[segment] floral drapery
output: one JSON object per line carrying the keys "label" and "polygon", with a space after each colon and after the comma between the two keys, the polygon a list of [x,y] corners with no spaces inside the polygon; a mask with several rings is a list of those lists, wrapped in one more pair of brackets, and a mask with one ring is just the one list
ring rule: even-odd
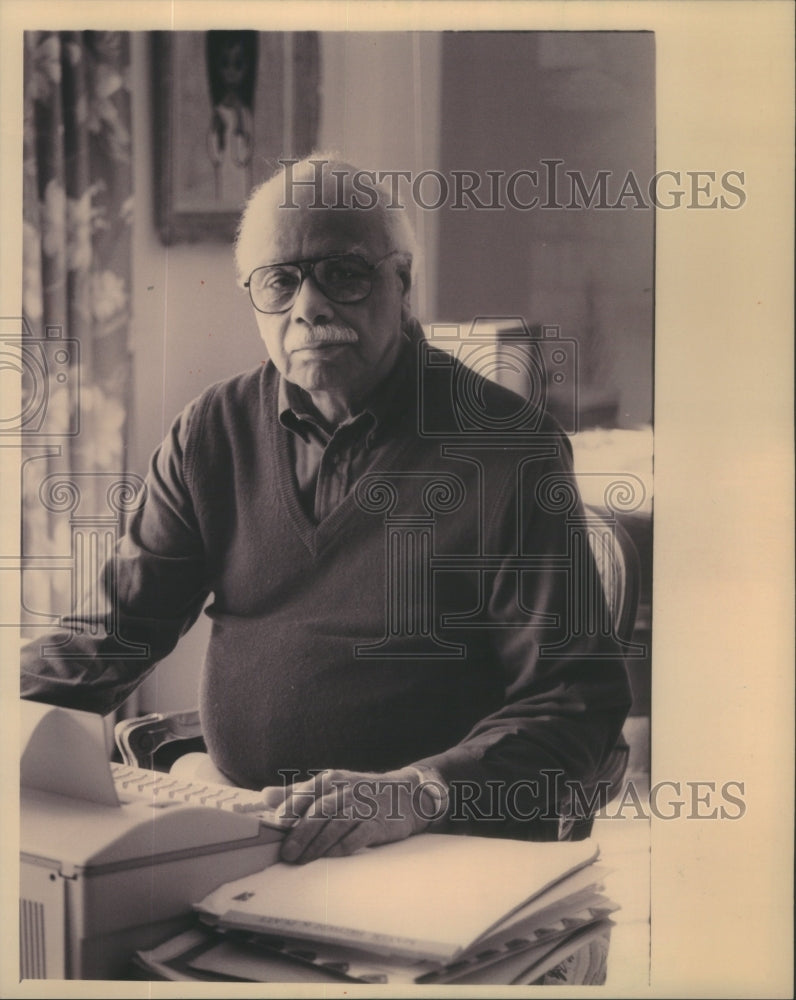
{"label": "floral drapery", "polygon": [[86,31],[50,32],[26,32],[24,65],[23,336],[29,343],[30,370],[23,372],[23,408],[31,392],[42,397],[29,410],[37,415],[24,436],[22,476],[23,613],[28,624],[43,625],[69,613],[77,604],[84,565],[76,563],[76,525],[103,524],[111,527],[119,512],[109,508],[110,481],[124,473],[126,419],[131,373],[129,350],[132,188],[129,37],[123,33]]}

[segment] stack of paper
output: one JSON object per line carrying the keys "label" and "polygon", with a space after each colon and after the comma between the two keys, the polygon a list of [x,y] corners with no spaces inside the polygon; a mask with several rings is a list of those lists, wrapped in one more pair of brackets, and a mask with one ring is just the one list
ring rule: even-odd
{"label": "stack of paper", "polygon": [[[149,970],[175,978],[218,978],[278,982],[354,981],[376,983],[469,983],[496,984],[533,982],[570,959],[566,982],[589,982],[603,970],[614,905],[603,893],[604,870],[596,863],[599,852],[594,842],[544,843],[427,834],[364,851],[350,857],[321,859],[304,866],[278,864],[220,887],[195,906],[201,922],[192,932],[138,958]],[[573,970],[572,957],[578,955],[579,968]]]}

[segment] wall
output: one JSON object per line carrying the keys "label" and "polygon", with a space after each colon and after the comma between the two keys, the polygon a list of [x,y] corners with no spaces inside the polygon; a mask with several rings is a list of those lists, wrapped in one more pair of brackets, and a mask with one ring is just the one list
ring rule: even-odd
{"label": "wall", "polygon": [[[372,33],[368,32],[339,32],[322,35],[323,79],[323,97],[320,146],[336,148],[346,159],[374,170],[409,170],[414,175],[439,161],[441,136],[440,121],[440,80],[442,34],[426,32]],[[436,317],[436,295],[437,215],[418,211],[408,198],[407,205],[423,255],[416,263],[413,308],[423,323]],[[404,184],[399,189],[403,198]]]}
{"label": "wall", "polygon": [[[499,210],[449,209],[439,212],[439,241],[444,250],[439,262],[439,318],[463,323],[483,315],[521,315],[530,323],[559,325],[563,336],[579,340],[582,396],[585,402],[615,399],[617,425],[625,428],[649,422],[652,416],[653,209],[635,207],[635,198],[625,199],[624,208],[601,210],[517,208],[504,196]],[[514,202],[529,204],[534,193],[545,203],[544,160],[560,159],[559,171],[579,170],[590,187],[599,170],[611,172],[609,204],[615,201],[629,170],[645,184],[654,172],[654,37],[644,32],[543,33],[445,33],[442,45],[441,172],[448,177],[453,170],[502,171],[508,176],[520,170],[536,170],[540,179],[536,190],[529,180],[517,185]],[[569,204],[563,182],[556,203]],[[485,182],[480,201],[490,204]]]}

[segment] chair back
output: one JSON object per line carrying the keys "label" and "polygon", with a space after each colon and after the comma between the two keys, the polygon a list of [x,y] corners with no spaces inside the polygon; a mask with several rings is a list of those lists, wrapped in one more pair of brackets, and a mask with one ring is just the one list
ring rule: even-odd
{"label": "chair back", "polygon": [[639,555],[631,537],[618,518],[612,517],[598,507],[586,505],[589,543],[603,587],[606,601],[616,636],[627,641],[632,638],[639,602],[641,573]]}
{"label": "chair back", "polygon": [[[625,643],[630,643],[633,634],[639,601],[641,573],[638,553],[631,537],[618,519],[602,509],[591,505],[585,505],[588,540],[601,581],[614,636]],[[586,788],[587,793],[590,797],[599,782],[606,790],[606,802],[616,797],[621,789],[629,758],[629,746],[623,733],[594,779],[594,784]],[[581,840],[591,835],[594,819],[593,815],[581,818],[563,817],[559,819],[558,840]]]}

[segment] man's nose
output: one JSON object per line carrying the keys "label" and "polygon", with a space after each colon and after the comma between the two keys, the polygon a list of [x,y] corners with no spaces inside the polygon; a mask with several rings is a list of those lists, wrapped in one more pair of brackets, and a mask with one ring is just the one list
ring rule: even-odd
{"label": "man's nose", "polygon": [[291,311],[293,320],[297,322],[304,322],[313,326],[323,322],[332,320],[335,316],[333,306],[316,284],[312,275],[307,275],[303,281]]}

